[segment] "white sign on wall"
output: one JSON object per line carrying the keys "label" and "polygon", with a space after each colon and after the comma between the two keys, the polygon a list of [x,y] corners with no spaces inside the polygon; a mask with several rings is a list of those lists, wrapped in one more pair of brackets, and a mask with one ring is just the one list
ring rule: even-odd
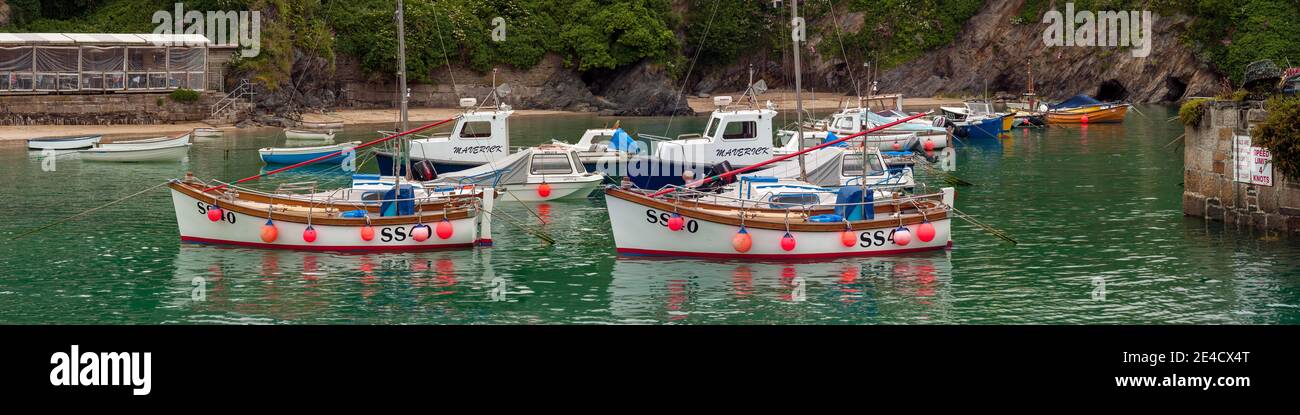
{"label": "white sign on wall", "polygon": [[1234,156],[1235,172],[1235,178],[1237,182],[1266,186],[1273,186],[1273,170],[1271,153],[1267,149],[1253,145],[1251,136],[1235,136],[1236,143]]}

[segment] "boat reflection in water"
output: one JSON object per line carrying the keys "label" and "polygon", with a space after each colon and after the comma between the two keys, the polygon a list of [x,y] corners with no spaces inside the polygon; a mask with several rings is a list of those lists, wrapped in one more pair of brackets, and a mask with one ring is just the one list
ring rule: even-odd
{"label": "boat reflection in water", "polygon": [[[211,245],[181,244],[175,263],[172,307],[201,312],[191,313],[196,322],[247,323],[418,323],[465,322],[483,317],[465,318],[456,301],[487,301],[498,296],[498,289],[507,285],[492,269],[489,250],[382,253],[344,253],[254,249]],[[356,316],[367,316],[367,320],[358,321]]]}
{"label": "boat reflection in water", "polygon": [[953,304],[950,286],[952,275],[951,251],[946,251],[888,257],[850,258],[832,261],[809,262],[723,261],[650,257],[617,257],[610,286],[610,309],[615,322],[640,324],[671,322],[714,324],[763,324],[797,320],[806,324],[873,323],[878,315],[885,314],[894,322],[900,314],[915,323],[948,321]]}

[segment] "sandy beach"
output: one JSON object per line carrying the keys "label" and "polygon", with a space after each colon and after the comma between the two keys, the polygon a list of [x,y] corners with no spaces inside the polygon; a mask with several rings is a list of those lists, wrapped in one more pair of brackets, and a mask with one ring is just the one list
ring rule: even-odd
{"label": "sandy beach", "polygon": [[[196,128],[212,127],[204,122],[146,125],[62,125],[0,126],[0,140],[22,140],[39,137],[103,134],[107,140],[153,137],[183,133]],[[358,110],[342,110],[324,113],[308,113],[303,115],[304,121],[315,122],[341,121],[347,124],[372,124],[393,123],[398,120],[398,111],[394,109],[362,109]],[[816,113],[825,113],[837,110],[850,102],[851,98],[838,94],[823,94],[804,93],[804,109]],[[410,122],[429,122],[449,118],[461,112],[461,108],[410,108],[409,113]],[[905,109],[912,111],[921,111],[949,105],[960,105],[961,99],[935,98],[909,98],[905,99]],[[791,91],[769,91],[760,96],[760,102],[772,101],[778,109],[786,110],[795,108],[795,94]],[[688,104],[696,113],[705,114],[715,109],[711,98],[689,97]],[[548,110],[516,110],[515,116],[540,116],[584,113]],[[717,93],[739,98],[743,92]]]}

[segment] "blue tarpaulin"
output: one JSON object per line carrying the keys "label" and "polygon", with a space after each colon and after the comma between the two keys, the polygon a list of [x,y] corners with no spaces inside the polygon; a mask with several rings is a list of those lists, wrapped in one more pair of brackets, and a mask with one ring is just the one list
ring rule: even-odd
{"label": "blue tarpaulin", "polygon": [[1050,107],[1053,110],[1073,108],[1083,107],[1103,104],[1102,102],[1086,95],[1078,95]]}
{"label": "blue tarpaulin", "polygon": [[622,129],[620,128],[615,131],[610,143],[611,148],[632,154],[636,154],[640,152],[639,145]]}
{"label": "blue tarpaulin", "polygon": [[[833,132],[828,132],[827,137],[823,140],[823,144],[832,142],[839,139]],[[847,142],[841,142],[833,146],[836,147],[846,147],[848,146]]]}

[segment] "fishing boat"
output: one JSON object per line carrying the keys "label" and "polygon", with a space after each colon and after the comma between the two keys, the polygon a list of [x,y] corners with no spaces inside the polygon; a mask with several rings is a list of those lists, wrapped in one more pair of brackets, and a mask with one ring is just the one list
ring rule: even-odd
{"label": "fishing boat", "polygon": [[329,141],[333,140],[335,136],[335,132],[332,130],[317,130],[295,129],[285,129],[284,132],[287,139],[298,140],[306,140]]}
{"label": "fishing boat", "polygon": [[[490,163],[497,162],[506,157],[509,150],[509,138],[508,119],[514,112],[508,105],[498,103],[493,107],[477,108],[477,101],[473,98],[466,98],[459,101],[465,112],[458,116],[452,130],[448,132],[410,141],[410,162],[414,164],[427,161],[438,174],[460,171]],[[405,175],[405,165],[394,165],[393,151],[375,151],[375,159],[381,172],[387,175],[392,174]]]}
{"label": "fishing boat", "polygon": [[[481,191],[466,197],[416,196],[416,184],[404,182],[403,176],[396,176],[392,184],[376,183],[372,192],[361,192],[354,188],[318,191],[314,183],[292,183],[279,186],[276,192],[264,192],[239,186],[239,184],[307,165],[342,154],[342,150],[229,183],[205,183],[190,176],[169,182],[181,240],[192,242],[249,246],[262,248],[335,251],[404,251],[468,247],[491,244],[491,214],[496,191]],[[411,136],[453,121],[449,119],[406,130],[408,96],[401,97],[401,120],[403,131],[355,146],[353,151]],[[402,91],[406,88],[404,21],[403,9],[399,0],[396,16],[399,57],[398,85]],[[306,194],[291,194],[300,191]]]}
{"label": "fishing boat", "polygon": [[[929,151],[942,150],[950,145],[949,132],[945,126],[934,124],[943,120],[929,121],[917,119],[896,126],[880,133],[869,134],[860,141],[883,151],[901,151],[906,150]],[[850,135],[909,116],[895,110],[887,110],[877,113],[865,108],[846,108],[832,115],[822,130],[803,133],[805,138],[820,142],[840,136]],[[799,147],[796,140],[785,141],[784,145],[776,154],[787,154],[797,151]],[[780,135],[784,139],[794,136],[792,131],[782,131]]]}
{"label": "fishing boat", "polygon": [[190,132],[176,136],[166,137],[168,136],[145,139],[105,143],[96,144],[96,148],[113,149],[121,150],[130,149],[149,149],[171,147],[190,144],[191,138]]}
{"label": "fishing boat", "polygon": [[86,161],[115,162],[171,162],[184,160],[187,156],[191,144],[186,143],[178,144],[152,145],[130,145],[124,144],[103,146],[95,148],[78,151],[80,159]]}
{"label": "fishing boat", "polygon": [[955,127],[953,133],[956,137],[966,137],[978,139],[995,139],[1011,131],[1014,120],[1014,115],[994,112],[990,103],[973,101],[966,102],[964,107],[940,107]]}
{"label": "fishing boat", "polygon": [[858,146],[857,148],[837,147],[829,147],[806,153],[803,166],[796,160],[786,160],[775,164],[761,173],[765,176],[778,179],[798,179],[811,185],[835,188],[847,186],[858,186],[864,184],[877,189],[898,189],[911,190],[915,185],[914,175],[910,168],[889,169],[879,149],[869,146],[865,148]]}
{"label": "fishing boat", "polygon": [[452,185],[444,191],[462,191],[468,186],[489,186],[497,189],[506,200],[512,199],[527,202],[536,202],[585,198],[599,187],[605,176],[601,173],[588,172],[584,167],[577,152],[565,146],[548,144],[519,151],[497,162],[461,171],[443,174],[433,181],[424,183],[426,187],[432,186],[436,192],[441,186]]}
{"label": "fishing boat", "polygon": [[[262,161],[267,164],[292,164],[310,161],[313,162],[308,164],[337,163],[345,159],[349,150],[359,145],[360,141],[350,142],[326,146],[275,148],[265,148],[259,149],[259,154]],[[331,157],[322,157],[333,154],[338,154]]]}
{"label": "fishing boat", "polygon": [[570,144],[553,139],[552,144],[569,148],[578,152],[579,158],[587,171],[604,173],[616,176],[621,175],[626,166],[627,161],[640,152],[639,146],[623,129],[616,127],[612,129],[587,129],[576,143]]}
{"label": "fishing boat", "polygon": [[1050,106],[1047,112],[1047,122],[1055,124],[1119,123],[1124,121],[1131,104],[1118,102],[1112,102],[1104,103],[1086,95],[1078,95],[1058,104]]}
{"label": "fishing boat", "polygon": [[193,132],[193,136],[196,137],[208,138],[209,137],[220,137],[224,134],[223,130],[215,128],[196,128]]}
{"label": "fishing boat", "polygon": [[672,185],[682,185],[688,180],[684,177],[701,177],[715,173],[724,162],[737,168],[745,167],[766,160],[774,154],[772,121],[778,114],[770,103],[764,108],[757,107],[756,100],[751,99],[752,108],[737,108],[732,106],[732,99],[728,96],[716,96],[713,103],[718,107],[713,112],[703,133],[681,135],[674,139],[646,134],[638,135],[652,142],[652,155],[634,157],[628,161],[625,176],[638,187],[644,189],[658,189]]}
{"label": "fishing boat", "polygon": [[103,136],[99,135],[88,135],[86,136],[50,137],[35,138],[27,140],[27,147],[32,150],[73,150],[89,148],[100,142]]}

